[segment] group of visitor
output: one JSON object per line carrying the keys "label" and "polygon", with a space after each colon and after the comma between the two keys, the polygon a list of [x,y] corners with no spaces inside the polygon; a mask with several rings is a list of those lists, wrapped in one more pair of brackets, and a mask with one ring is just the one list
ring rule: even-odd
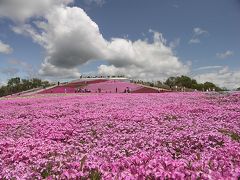
{"label": "group of visitor", "polygon": [[83,78],[86,79],[84,78],[88,79],[99,78],[123,78],[124,76],[123,75],[115,76],[82,76],[82,75],[78,78],[83,79]]}
{"label": "group of visitor", "polygon": [[128,86],[124,91],[124,93],[131,93],[131,90]]}
{"label": "group of visitor", "polygon": [[[79,88],[75,90],[75,93],[91,93],[91,90]],[[98,88],[95,93],[112,93],[112,91],[104,91],[100,88]],[[131,93],[131,90],[128,86],[124,91],[124,93]],[[115,93],[118,93],[119,91],[117,87],[116,86]],[[66,94],[66,90],[65,88],[65,92]]]}
{"label": "group of visitor", "polygon": [[85,89],[79,88],[75,90],[75,93],[90,93],[91,91],[87,89],[83,88]]}

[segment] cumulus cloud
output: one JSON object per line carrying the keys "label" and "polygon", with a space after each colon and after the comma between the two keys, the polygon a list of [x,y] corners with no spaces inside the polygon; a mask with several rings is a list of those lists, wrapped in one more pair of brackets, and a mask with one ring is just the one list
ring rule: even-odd
{"label": "cumulus cloud", "polygon": [[166,41],[161,33],[151,30],[150,31],[153,35],[153,42],[149,42],[145,40],[132,41],[127,39],[117,38],[112,38],[110,41],[106,40],[100,32],[98,25],[80,8],[76,7],[59,6],[51,9],[44,17],[44,21],[35,21],[34,25],[26,24],[14,27],[13,31],[17,33],[27,35],[33,38],[33,40],[43,46],[46,50],[46,57],[42,64],[40,74],[48,76],[61,76],[65,75],[69,77],[78,77],[79,73],[76,67],[83,65],[92,60],[102,59],[107,61],[110,66],[99,66],[99,74],[109,74],[114,75],[119,73],[123,74],[127,74],[131,77],[140,78],[154,77],[156,78],[170,76],[168,75],[185,74],[188,72],[188,65],[183,64],[172,52],[172,48],[168,46]]}
{"label": "cumulus cloud", "polygon": [[220,69],[212,72],[204,73],[196,75],[195,76],[194,78],[198,81],[202,83],[206,82],[207,81],[213,82],[219,86],[221,87],[225,87],[231,89],[237,88],[240,87],[240,71],[238,70],[231,70],[227,67],[224,67]]}
{"label": "cumulus cloud", "polygon": [[52,8],[56,6],[58,6],[71,3],[74,0],[36,0],[38,1],[32,0],[1,0],[0,3],[0,17],[5,17],[10,18],[15,21],[25,21],[25,20],[34,16],[41,16],[48,12]]}
{"label": "cumulus cloud", "polygon": [[107,58],[110,65],[103,65],[99,67],[99,73],[105,75],[121,75],[123,74],[133,78],[138,78],[142,79],[155,80],[161,78],[165,78],[168,76],[173,75],[186,74],[188,71],[188,65],[182,64],[179,60],[173,53],[171,48],[166,45],[166,41],[163,37],[161,33],[157,32],[153,32],[153,43],[149,43],[148,41],[138,40],[134,42],[129,40],[121,39],[113,39],[109,44],[109,53]]}
{"label": "cumulus cloud", "polygon": [[12,52],[13,50],[10,46],[10,45],[3,43],[0,39],[0,53],[7,54],[13,53]]}
{"label": "cumulus cloud", "polygon": [[75,78],[79,78],[81,74],[79,73],[77,68],[64,68],[55,66],[48,62],[44,62],[42,65],[41,69],[39,70],[39,74],[43,76],[53,77],[54,79],[54,77],[59,78],[70,79]]}
{"label": "cumulus cloud", "polygon": [[234,55],[234,52],[229,50],[226,51],[222,53],[217,53],[216,56],[221,59],[225,59],[229,57]]}
{"label": "cumulus cloud", "polygon": [[32,26],[28,24],[23,25],[19,26],[13,28],[14,32],[21,34],[25,34],[31,36],[33,40],[41,45],[45,48],[47,52],[47,56],[42,64],[51,64],[57,67],[66,68],[73,68],[79,65],[81,65],[92,59],[100,59],[105,57],[104,54],[105,48],[106,50],[107,43],[102,36],[99,31],[97,24],[92,21],[82,9],[75,7],[56,7],[58,8],[53,8],[51,12],[46,15],[47,22],[35,22],[40,33]]}

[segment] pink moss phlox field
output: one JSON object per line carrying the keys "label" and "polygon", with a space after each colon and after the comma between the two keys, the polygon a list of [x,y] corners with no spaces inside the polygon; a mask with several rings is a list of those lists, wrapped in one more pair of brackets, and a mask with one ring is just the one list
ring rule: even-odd
{"label": "pink moss phlox field", "polygon": [[235,93],[229,94],[176,93],[165,93],[163,94],[92,94],[51,97],[52,96],[7,100],[0,100],[0,179],[110,179],[161,179],[165,178],[182,179],[237,179],[240,175],[240,94]]}
{"label": "pink moss phlox field", "polygon": [[59,86],[60,87],[56,87],[41,91],[39,94],[43,94],[56,93],[75,93],[75,88],[71,87]]}
{"label": "pink moss phlox field", "polygon": [[113,80],[109,80],[109,81],[97,83],[86,85],[88,86],[84,87],[92,92],[98,92],[99,87],[101,90],[101,92],[109,92],[113,93],[116,92],[116,88],[117,88],[117,92],[123,93],[127,88],[131,89],[131,91],[137,90],[143,88],[140,86],[132,83],[117,81]]}
{"label": "pink moss phlox field", "polygon": [[[114,80],[97,80],[93,81],[86,81],[86,83],[82,82],[77,83],[70,83],[63,86],[59,86],[45,90],[41,91],[39,94],[59,93],[76,93],[76,91],[79,87],[79,85],[81,89],[86,89],[90,91],[92,93],[97,93],[99,89],[101,89],[101,93],[123,93],[128,87],[131,91],[135,91],[144,88],[141,86],[136,84]],[[152,88],[148,88],[146,89],[150,89]]]}

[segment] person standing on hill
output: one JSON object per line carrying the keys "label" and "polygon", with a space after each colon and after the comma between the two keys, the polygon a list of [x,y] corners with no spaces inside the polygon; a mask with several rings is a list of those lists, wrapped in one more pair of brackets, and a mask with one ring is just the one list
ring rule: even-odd
{"label": "person standing on hill", "polygon": [[128,91],[128,93],[131,93],[131,88],[129,88]]}
{"label": "person standing on hill", "polygon": [[117,86],[116,88],[116,94],[118,91]]}

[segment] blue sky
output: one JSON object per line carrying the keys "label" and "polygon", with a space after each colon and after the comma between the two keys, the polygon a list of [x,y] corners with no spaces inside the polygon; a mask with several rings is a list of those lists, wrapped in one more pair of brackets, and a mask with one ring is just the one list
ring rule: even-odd
{"label": "blue sky", "polygon": [[[146,0],[131,1],[127,0],[115,1],[108,1],[102,8],[94,8],[88,11],[89,16],[91,16],[94,21],[97,22],[103,34],[107,38],[123,36],[128,35],[129,39],[136,40],[143,37],[143,33],[149,38],[148,30],[153,29],[161,32],[168,41],[173,41],[178,38],[180,38],[180,43],[176,50],[179,57],[184,61],[195,61],[196,63],[193,62],[193,67],[216,65],[227,65],[233,68],[240,65],[240,60],[236,58],[240,57],[240,38],[239,34],[240,30],[240,25],[239,21],[240,17],[240,1],[234,0],[200,0],[202,1],[192,0],[175,1],[173,0],[149,0],[146,4]],[[193,36],[193,28],[198,27],[208,31],[208,35],[200,36],[201,43],[189,45],[189,41]],[[228,50],[234,51],[234,56],[228,58],[228,60],[221,61],[216,57],[216,53],[222,53]]]}
{"label": "blue sky", "polygon": [[[25,9],[21,11],[17,7],[16,0],[0,1],[0,81],[5,82],[10,76],[17,75],[22,77],[35,76],[51,80],[60,79],[72,79],[83,73],[102,74],[111,74],[124,73],[136,79],[158,80],[164,80],[167,76],[184,74],[189,75],[201,82],[212,81],[221,86],[232,88],[240,86],[240,41],[240,22],[240,0],[148,0],[104,0],[77,0],[70,2],[72,0],[50,0],[45,4],[37,4],[43,9],[34,11],[35,5],[28,0],[22,0]],[[68,34],[64,33],[65,39],[70,38],[69,42],[61,39],[55,31],[51,32],[50,26],[54,30],[68,27]],[[37,21],[47,22],[48,30],[42,29],[33,24]],[[36,39],[38,36],[26,31],[26,26],[40,34],[43,40]],[[58,23],[67,10],[70,14],[65,16],[67,22],[61,22],[61,27]],[[131,47],[134,52],[125,53]],[[154,42],[155,35],[161,38]],[[89,30],[89,39],[87,34],[83,29]],[[98,28],[92,27],[91,23],[95,23]],[[1,11],[1,6],[9,11]],[[57,7],[56,13],[52,12]],[[84,48],[84,42],[88,48]],[[62,5],[66,9],[61,9]],[[106,53],[103,49],[108,49]],[[84,13],[79,11],[83,9]],[[76,28],[74,22],[78,25]],[[112,40],[116,38],[121,40]],[[141,40],[139,44],[135,43]],[[42,35],[43,31],[46,35]]]}

